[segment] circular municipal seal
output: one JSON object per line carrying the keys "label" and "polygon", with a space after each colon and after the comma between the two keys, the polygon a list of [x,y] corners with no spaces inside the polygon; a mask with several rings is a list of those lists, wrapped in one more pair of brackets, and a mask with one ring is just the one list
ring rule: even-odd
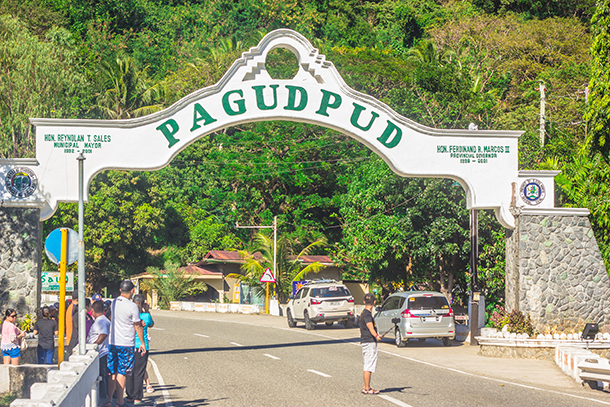
{"label": "circular municipal seal", "polygon": [[8,191],[14,196],[18,198],[25,198],[33,194],[37,187],[38,182],[36,174],[30,169],[26,167],[17,167],[10,170],[5,177],[5,184]]}
{"label": "circular municipal seal", "polygon": [[544,185],[540,180],[536,179],[527,179],[521,184],[520,191],[520,195],[523,201],[530,205],[537,205],[541,203],[546,197],[546,193]]}

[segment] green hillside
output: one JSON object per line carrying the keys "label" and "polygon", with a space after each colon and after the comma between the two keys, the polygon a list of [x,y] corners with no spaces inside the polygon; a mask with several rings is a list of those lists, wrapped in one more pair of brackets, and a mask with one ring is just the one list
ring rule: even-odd
{"label": "green hillside", "polygon": [[[562,169],[557,179],[558,206],[589,207],[593,224],[607,267],[610,263],[610,207],[607,126],[610,116],[608,54],[609,1],[535,0],[380,0],[376,1],[330,0],[3,0],[0,4],[0,158],[34,157],[35,141],[29,117],[125,119],[161,110],[193,91],[216,83],[235,59],[275,28],[290,28],[303,34],[335,65],[349,86],[381,100],[399,113],[419,123],[436,128],[466,128],[473,122],[481,129],[525,130],[520,140],[520,169]],[[88,283],[95,289],[169,260],[182,265],[199,260],[210,249],[248,249],[252,238],[251,230],[235,229],[232,225],[269,225],[277,214],[280,233],[294,252],[323,237],[327,246],[317,249],[345,266],[346,277],[370,280],[390,289],[422,285],[462,298],[468,287],[469,229],[464,190],[451,180],[403,179],[393,174],[384,162],[363,145],[332,130],[298,123],[266,122],[237,126],[203,138],[179,154],[168,167],[153,173],[108,171],[94,178],[86,207],[85,230]],[[481,283],[491,305],[502,301],[504,286],[504,231],[491,213],[480,212]],[[268,69],[275,78],[292,78],[297,63],[292,53],[276,51],[268,60]],[[62,203],[53,218],[45,223],[45,234],[59,226],[76,227],[77,205]],[[546,89],[546,121],[541,144],[539,108],[541,83]]]}

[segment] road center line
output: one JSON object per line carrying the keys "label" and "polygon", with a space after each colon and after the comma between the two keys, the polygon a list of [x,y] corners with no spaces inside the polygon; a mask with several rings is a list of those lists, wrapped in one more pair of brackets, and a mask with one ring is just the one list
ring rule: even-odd
{"label": "road center line", "polygon": [[[149,357],[148,360],[151,364],[155,373],[158,382],[161,387],[164,400],[164,403],[166,407],[173,407],[173,405],[170,398],[169,392],[166,390],[164,381],[161,375],[156,363]],[[155,402],[156,404],[156,400],[155,398]]]}
{"label": "road center line", "polygon": [[[586,400],[610,406],[610,403],[595,398],[580,396],[564,392],[541,388],[489,377],[467,372],[452,368],[408,357],[383,350],[378,350],[381,352],[418,363],[427,365],[465,375],[481,379],[493,381],[537,391],[551,393],[582,400]],[[260,324],[238,321],[231,321],[211,318],[204,320],[223,323],[231,323],[236,324],[270,328],[293,332],[297,334],[304,334],[327,338],[335,340],[339,340],[352,345],[360,346],[360,343],[355,342],[351,342],[347,340],[322,334],[316,333],[309,331],[301,331],[289,328],[285,328],[274,326],[265,326]],[[185,317],[181,319],[202,320],[198,318]]]}
{"label": "road center line", "polygon": [[232,344],[239,347],[243,347],[244,345],[234,342],[231,342],[231,344]]}
{"label": "road center line", "polygon": [[315,374],[319,375],[323,377],[329,377],[327,378],[333,377],[329,375],[315,370],[310,369],[306,370],[308,371]]}
{"label": "road center line", "polygon": [[209,338],[209,336],[201,334],[195,334],[193,335],[205,338]]}
{"label": "road center line", "polygon": [[280,358],[269,354],[263,354],[263,355],[268,357],[272,359],[279,360],[280,360]]}
{"label": "road center line", "polygon": [[412,406],[405,403],[389,396],[385,395],[379,395],[379,397],[384,399],[401,407],[412,407]]}

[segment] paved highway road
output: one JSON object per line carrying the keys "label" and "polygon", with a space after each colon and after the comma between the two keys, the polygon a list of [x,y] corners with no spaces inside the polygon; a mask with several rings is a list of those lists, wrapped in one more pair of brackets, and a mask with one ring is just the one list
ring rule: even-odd
{"label": "paved highway road", "polygon": [[146,399],[146,406],[161,405],[181,407],[212,406],[458,406],[610,406],[610,394],[581,387],[565,375],[550,361],[486,358],[476,354],[477,348],[461,344],[445,348],[440,341],[430,340],[399,349],[390,342],[380,344],[378,371],[373,374],[372,386],[382,391],[378,396],[360,394],[362,386],[362,360],[357,329],[343,329],[341,325],[319,326],[313,331],[306,331],[302,325],[289,330],[284,319],[262,315],[210,314],[206,313],[157,311],[153,313],[156,324],[152,332],[149,372],[156,391]]}

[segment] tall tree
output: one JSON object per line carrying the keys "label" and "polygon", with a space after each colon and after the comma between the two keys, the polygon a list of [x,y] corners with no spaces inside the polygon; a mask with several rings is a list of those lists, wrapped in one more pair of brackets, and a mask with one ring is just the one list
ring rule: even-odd
{"label": "tall tree", "polygon": [[67,30],[60,28],[54,28],[48,31],[42,39],[33,34],[21,21],[9,15],[1,15],[0,20],[0,157],[30,157],[34,155],[35,140],[33,129],[28,120],[33,117],[76,118],[82,113],[82,101],[86,78],[78,69],[79,64],[73,39]]}
{"label": "tall tree", "polygon": [[162,109],[162,105],[157,102],[159,98],[158,85],[151,85],[147,77],[147,66],[143,69],[138,69],[135,62],[131,57],[115,59],[109,62],[105,61],[100,64],[99,68],[102,90],[99,94],[97,102],[94,108],[98,110],[103,117],[111,119],[128,119],[134,117],[144,116],[153,113]]}
{"label": "tall tree", "polygon": [[593,148],[600,150],[607,159],[609,158],[610,148],[610,31],[610,0],[599,0],[596,11],[592,19],[593,42],[591,48],[591,53],[593,57],[592,66],[592,72],[590,84],[590,101],[586,115],[589,125],[589,131],[592,136]]}

